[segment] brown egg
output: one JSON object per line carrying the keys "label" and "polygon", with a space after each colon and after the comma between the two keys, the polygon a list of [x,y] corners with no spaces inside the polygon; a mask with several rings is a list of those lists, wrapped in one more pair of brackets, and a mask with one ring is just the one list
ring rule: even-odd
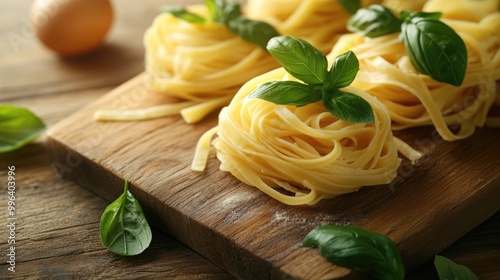
{"label": "brown egg", "polygon": [[112,24],[113,18],[113,13],[111,3],[107,0],[35,0],[30,11],[30,20],[34,27],[36,35],[45,46],[63,56],[73,56],[85,54],[98,48],[102,43]]}

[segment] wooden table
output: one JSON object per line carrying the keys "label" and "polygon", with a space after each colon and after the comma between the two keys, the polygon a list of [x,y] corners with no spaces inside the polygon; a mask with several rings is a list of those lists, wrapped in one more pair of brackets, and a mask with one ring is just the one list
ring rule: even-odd
{"label": "wooden table", "polygon": [[[0,261],[0,278],[80,278],[85,279],[122,278],[229,279],[233,277],[166,234],[154,229],[152,244],[145,253],[135,257],[119,257],[104,249],[99,238],[99,219],[108,202],[74,183],[56,176],[44,147],[43,136],[35,142],[17,151],[0,155],[0,215],[2,223],[0,246],[4,260]],[[144,70],[142,36],[161,6],[181,1],[137,1],[127,0],[113,1],[115,13],[115,22],[104,46],[97,51],[84,57],[68,59],[60,58],[41,46],[34,36],[27,16],[31,0],[5,1],[0,4],[0,102],[29,108],[43,119],[49,127]],[[500,279],[500,214],[496,214],[446,249],[440,254],[470,268],[482,279]],[[7,187],[6,180],[7,166],[16,166],[16,269],[15,273],[9,273],[6,253],[8,249],[7,238]],[[430,261],[408,275],[408,279],[436,278]],[[198,1],[182,1],[184,4]]]}

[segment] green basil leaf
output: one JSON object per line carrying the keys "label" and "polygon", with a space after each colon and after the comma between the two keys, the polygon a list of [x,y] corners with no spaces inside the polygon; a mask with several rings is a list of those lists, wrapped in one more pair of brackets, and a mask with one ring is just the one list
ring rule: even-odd
{"label": "green basil leaf", "polygon": [[327,82],[325,86],[328,87],[341,88],[349,86],[354,80],[359,69],[359,62],[356,56],[351,50],[345,53],[336,57],[333,62],[331,70],[327,73],[329,78],[325,81]]}
{"label": "green basil leaf", "polygon": [[271,39],[267,47],[270,53],[283,67],[287,72],[298,79],[302,80],[305,84],[292,81],[279,81],[266,83],[258,87],[249,97],[260,98],[278,104],[301,106],[321,100],[324,104],[325,108],[338,118],[354,123],[370,123],[374,122],[373,110],[368,102],[359,96],[350,93],[342,92],[337,88],[348,86],[354,79],[359,69],[359,62],[353,52],[348,52],[336,58],[330,71],[327,70],[328,62],[325,55],[304,40],[289,36],[279,36]]}
{"label": "green basil leaf", "polygon": [[398,32],[401,30],[401,22],[393,13],[389,8],[381,5],[372,5],[368,7],[359,9],[349,20],[347,25],[347,29],[352,32],[355,32],[363,36],[371,37],[372,38]]}
{"label": "green basil leaf", "polygon": [[221,0],[205,0],[205,6],[206,6],[211,19],[216,22],[222,23],[223,19],[223,12],[225,4],[225,1]]}
{"label": "green basil leaf", "polygon": [[205,6],[207,7],[208,13],[208,14],[213,21],[217,21],[218,14],[217,3],[215,3],[215,0],[205,0]]}
{"label": "green basil leaf", "polygon": [[442,256],[436,255],[434,261],[435,266],[440,280],[451,280],[455,279],[466,280],[478,280],[479,278],[468,268],[464,266],[458,264]]}
{"label": "green basil leaf", "polygon": [[404,43],[413,64],[420,73],[428,75],[437,81],[451,84],[457,86],[461,85],[465,77],[467,65],[467,50],[465,44],[459,35],[451,28],[442,22],[437,20],[425,18],[414,17],[409,20],[404,22],[402,26],[402,35]]}
{"label": "green basil leaf", "polygon": [[242,16],[241,7],[240,3],[228,3],[224,0],[205,0],[205,4],[213,21],[220,23],[226,24],[230,21],[241,16]]}
{"label": "green basil leaf", "polygon": [[251,20],[241,16],[231,20],[226,23],[227,26],[230,31],[236,34],[243,39],[259,46],[265,50],[268,43],[270,39],[274,37],[279,36],[279,34],[274,28],[274,27],[267,23],[262,21]]}
{"label": "green basil leaf", "polygon": [[320,51],[304,40],[289,36],[279,36],[271,39],[268,43],[267,48],[271,54],[283,67],[288,73],[308,84],[313,85],[323,84],[327,70],[328,64],[326,56]]}
{"label": "green basil leaf", "polygon": [[410,18],[417,17],[431,19],[438,20],[441,18],[442,14],[441,12],[411,12],[403,10],[403,11],[400,12],[400,19],[403,21],[408,21],[412,19]]}
{"label": "green basil leaf", "polygon": [[291,81],[276,81],[274,82],[268,82],[261,85],[249,95],[249,98],[257,98],[272,102],[276,104],[285,105],[303,106],[321,100],[322,96],[320,90],[314,90],[311,86],[297,82]]}
{"label": "green basil leaf", "polygon": [[190,23],[196,24],[200,24],[205,23],[205,18],[202,17],[196,14],[189,12],[184,8],[180,7],[164,7],[163,9],[162,7],[162,12],[170,13],[171,14],[176,17],[186,21]]}
{"label": "green basil leaf", "polygon": [[339,0],[339,2],[344,9],[351,14],[355,14],[354,13],[361,8],[361,0]]}
{"label": "green basil leaf", "polygon": [[229,22],[242,16],[240,4],[236,3],[226,3],[228,4],[224,4],[222,12],[223,16],[223,22],[227,24]]}
{"label": "green basil leaf", "polygon": [[46,128],[45,124],[34,114],[28,109],[5,104],[0,104],[0,153],[12,151],[22,147],[30,142],[35,140]]}
{"label": "green basil leaf", "polygon": [[360,273],[368,275],[373,279],[382,279],[386,280],[391,279],[404,279],[404,267],[398,250],[396,246],[390,239],[383,235],[354,226],[347,226],[330,225],[313,229],[304,239],[304,246],[318,248],[322,256],[331,262],[337,265],[349,268]]}
{"label": "green basil leaf", "polygon": [[129,256],[136,255],[144,251],[150,244],[152,237],[151,229],[147,222],[146,218],[139,203],[128,190],[128,180],[125,180],[124,192],[120,197],[109,205],[105,210],[100,221],[100,234],[102,243],[107,249],[116,254],[124,256]]}
{"label": "green basil leaf", "polygon": [[374,116],[373,111],[370,105],[367,101],[360,97],[356,95],[351,93],[343,92],[337,89],[329,89],[327,90],[323,90],[322,98],[325,108],[329,111],[336,117],[345,121],[353,123],[374,123]]}

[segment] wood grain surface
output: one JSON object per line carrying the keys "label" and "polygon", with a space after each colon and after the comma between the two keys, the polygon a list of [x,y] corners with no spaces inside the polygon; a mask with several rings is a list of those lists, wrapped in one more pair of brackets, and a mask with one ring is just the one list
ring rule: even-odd
{"label": "wood grain surface", "polygon": [[[217,265],[211,263],[162,231],[153,227],[153,240],[151,246],[144,254],[131,258],[117,257],[102,247],[98,236],[100,215],[109,202],[71,181],[57,177],[52,167],[52,161],[44,149],[44,136],[35,142],[17,151],[0,155],[0,242],[2,257],[7,250],[6,212],[6,166],[15,165],[18,171],[17,178],[18,225],[17,230],[17,264],[15,273],[9,273],[4,258],[0,259],[0,279],[235,279]],[[0,102],[28,107],[42,118],[50,128],[143,70],[143,58],[142,35],[162,5],[181,2],[164,0],[138,1],[127,0],[113,1],[116,18],[113,28],[104,46],[96,52],[80,58],[62,59],[43,48],[32,35],[26,21],[32,0],[0,1]],[[482,279],[500,279],[500,268],[497,263],[500,257],[500,214],[496,214],[439,253],[470,268]],[[407,279],[437,279],[431,260],[407,274]],[[14,35],[20,36],[22,40],[16,45],[10,39]],[[182,1],[185,5],[191,1]],[[443,238],[438,234],[435,238]]]}
{"label": "wood grain surface", "polygon": [[150,91],[144,84],[144,74],[141,74],[55,126],[48,133],[47,145],[55,166],[61,175],[67,176],[109,200],[120,196],[124,179],[130,179],[131,189],[155,224],[238,278],[253,279],[334,279],[348,276],[350,272],[326,262],[316,250],[302,247],[302,239],[313,228],[329,224],[352,224],[382,233],[396,242],[408,271],[420,265],[500,209],[500,179],[498,171],[500,164],[500,150],[495,146],[500,140],[500,130],[482,129],[468,140],[450,143],[442,141],[435,132],[428,128],[406,131],[398,135],[426,154],[416,167],[405,161],[399,171],[399,177],[390,185],[363,188],[358,192],[323,201],[313,206],[287,206],[268,197],[255,188],[243,184],[229,174],[218,170],[218,160],[212,158],[206,171],[201,173],[190,171],[190,166],[197,140],[206,131],[217,124],[216,114],[196,125],[186,124],[180,116],[163,118],[140,122],[95,122],[91,116],[99,109],[133,109],[173,102],[168,96]]}
{"label": "wood grain surface", "polygon": [[[99,239],[99,219],[109,202],[71,181],[57,177],[44,146],[45,134],[35,142],[19,150],[0,155],[0,249],[2,253],[0,264],[0,279],[223,279],[235,279],[233,277],[163,232],[153,227],[153,242],[144,255],[128,258],[119,257],[106,250]],[[105,44],[98,51],[85,56],[71,59],[58,57],[39,44],[27,22],[28,13],[32,0],[0,1],[0,102],[26,107],[38,115],[50,127],[143,70],[143,55],[142,36],[161,6],[176,1],[154,0],[145,3],[129,0],[114,1],[115,22]],[[6,255],[9,246],[7,242],[7,166],[13,166],[17,168],[16,185],[17,219],[16,238],[16,273],[9,273]]]}

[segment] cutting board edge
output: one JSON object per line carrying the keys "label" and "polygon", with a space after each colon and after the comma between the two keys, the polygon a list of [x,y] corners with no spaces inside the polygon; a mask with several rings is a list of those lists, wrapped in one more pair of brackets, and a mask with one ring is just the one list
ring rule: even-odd
{"label": "cutting board edge", "polygon": [[[441,234],[440,230],[449,232],[437,238],[446,240],[439,243],[434,243],[441,245],[428,246],[427,254],[421,252],[421,255],[406,256],[402,252],[402,256],[405,260],[405,264],[406,272],[410,272],[427,261],[458,240],[470,231],[485,221],[500,210],[500,177],[497,177],[481,188],[479,192],[475,193],[474,196],[470,196],[466,203],[459,205],[446,214],[448,216],[461,217],[458,219],[447,219],[443,216],[440,223],[438,223],[439,227],[435,231]],[[411,235],[430,242],[436,239],[436,234],[428,231],[422,230],[419,232],[415,232]],[[474,219],[468,220],[468,226],[463,226],[463,221],[472,206],[476,206],[474,213]],[[484,206],[478,211],[477,204]],[[404,240],[407,241],[411,239],[411,237]],[[450,227],[455,230],[449,231]],[[496,188],[488,186],[499,186]],[[424,255],[432,256],[426,258]],[[423,232],[425,236],[420,236]],[[411,247],[403,246],[407,249]],[[419,246],[417,243],[413,246]],[[424,229],[425,225],[420,228]]]}

